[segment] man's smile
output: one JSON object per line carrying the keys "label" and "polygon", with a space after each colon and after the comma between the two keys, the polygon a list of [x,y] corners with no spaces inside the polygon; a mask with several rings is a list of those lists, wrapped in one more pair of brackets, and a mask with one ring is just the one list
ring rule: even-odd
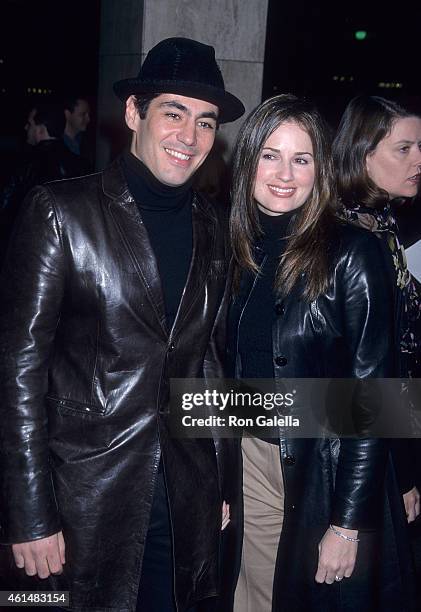
{"label": "man's smile", "polygon": [[187,161],[191,159],[192,155],[188,155],[188,154],[177,151],[176,150],[164,147],[164,149],[166,153],[175,158],[183,161]]}

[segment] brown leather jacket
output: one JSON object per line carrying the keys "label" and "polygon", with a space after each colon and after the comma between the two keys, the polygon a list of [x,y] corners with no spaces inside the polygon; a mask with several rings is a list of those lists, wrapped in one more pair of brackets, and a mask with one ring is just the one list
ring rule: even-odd
{"label": "brown leather jacket", "polygon": [[[161,453],[167,478],[174,547],[177,598],[179,611],[217,592],[222,494],[214,442],[209,439],[173,439],[168,432],[169,378],[220,376],[219,345],[211,338],[225,289],[227,243],[222,212],[196,194],[193,203],[193,255],[189,274],[173,330],[166,327],[163,297],[156,262],[137,206],[129,192],[118,160],[101,174],[52,183],[31,192],[11,246],[3,273],[1,315],[1,531],[3,543],[16,543],[42,538],[63,529],[67,550],[66,574],[55,579],[55,588],[71,588],[73,609],[134,611],[154,487]],[[52,588],[43,581],[42,589]]]}

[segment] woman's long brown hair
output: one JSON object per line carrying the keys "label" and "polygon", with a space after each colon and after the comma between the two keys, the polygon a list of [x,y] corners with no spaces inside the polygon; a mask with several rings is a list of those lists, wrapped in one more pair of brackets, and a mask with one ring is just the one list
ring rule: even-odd
{"label": "woman's long brown hair", "polygon": [[375,150],[380,141],[390,134],[394,124],[398,119],[416,116],[405,109],[395,102],[381,97],[375,96],[360,95],[351,100],[344,112],[333,145],[333,151],[337,181],[337,190],[341,201],[347,208],[355,204],[363,204],[372,208],[381,207],[390,199],[388,193],[377,186],[369,177],[366,166],[367,156]]}
{"label": "woman's long brown hair", "polygon": [[330,277],[329,255],[328,251],[329,237],[334,225],[334,217],[331,207],[335,201],[329,130],[316,109],[305,101],[291,95],[280,95],[267,100],[251,113],[241,128],[234,151],[233,172],[231,195],[232,206],[230,224],[230,229],[233,252],[237,264],[235,287],[242,271],[260,272],[253,255],[253,246],[262,235],[254,192],[257,169],[262,150],[269,136],[283,123],[296,123],[308,134],[312,142],[315,167],[315,180],[313,188],[307,200],[297,212],[294,223],[287,241],[286,249],[280,260],[275,279],[275,288],[280,295],[287,295],[297,283],[300,277],[304,276],[303,296],[311,301],[327,289]]}

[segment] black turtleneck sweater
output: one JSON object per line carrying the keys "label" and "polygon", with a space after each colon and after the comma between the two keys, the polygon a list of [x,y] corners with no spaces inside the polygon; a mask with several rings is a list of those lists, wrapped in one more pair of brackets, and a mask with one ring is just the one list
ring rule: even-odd
{"label": "black turtleneck sweater", "polygon": [[279,263],[279,259],[285,249],[289,224],[296,211],[292,211],[278,216],[270,216],[259,211],[259,220],[264,234],[258,245],[263,251],[266,256],[260,273],[257,278],[246,305],[242,316],[239,331],[239,351],[241,356],[242,372],[242,378],[274,378],[272,339],[272,326],[276,319],[276,303],[279,299],[274,290],[275,275]]}
{"label": "black turtleneck sweater", "polygon": [[156,178],[140,160],[130,153],[125,153],[123,157],[123,170],[128,184],[129,190],[137,204],[148,234],[152,248],[156,257],[163,293],[168,327],[171,328],[174,322],[188,274],[192,253],[192,221],[191,208],[193,195],[191,181],[176,187],[168,186],[160,182]]}

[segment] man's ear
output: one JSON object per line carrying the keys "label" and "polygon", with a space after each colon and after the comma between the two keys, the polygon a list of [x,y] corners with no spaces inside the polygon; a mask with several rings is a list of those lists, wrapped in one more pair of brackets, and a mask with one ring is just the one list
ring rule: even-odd
{"label": "man's ear", "polygon": [[126,103],[125,120],[127,125],[129,129],[136,132],[139,126],[140,119],[138,110],[136,105],[134,96],[132,95],[127,99]]}
{"label": "man's ear", "polygon": [[65,109],[64,112],[65,117],[66,121],[66,122],[70,120],[71,115],[70,111],[67,109]]}

